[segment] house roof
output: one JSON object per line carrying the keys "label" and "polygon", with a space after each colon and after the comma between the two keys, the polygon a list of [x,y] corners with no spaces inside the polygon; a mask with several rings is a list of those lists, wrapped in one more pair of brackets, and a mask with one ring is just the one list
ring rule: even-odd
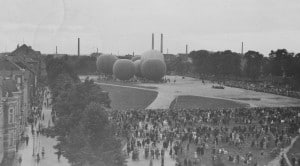
{"label": "house roof", "polygon": [[8,97],[12,97],[13,96],[12,92],[17,92],[18,90],[16,86],[16,81],[11,79],[6,79],[2,80],[2,87],[1,85],[2,91],[2,97],[5,97],[8,92]]}
{"label": "house roof", "polygon": [[11,71],[20,70],[20,67],[13,63],[11,61],[4,57],[0,57],[0,71],[6,70],[7,71]]}
{"label": "house roof", "polygon": [[37,60],[41,57],[38,57],[41,55],[40,51],[36,51],[31,48],[31,46],[27,46],[26,44],[21,45],[23,46],[17,47],[17,49],[10,53],[12,54],[9,55],[14,56],[26,56],[26,58],[28,58],[32,60]]}

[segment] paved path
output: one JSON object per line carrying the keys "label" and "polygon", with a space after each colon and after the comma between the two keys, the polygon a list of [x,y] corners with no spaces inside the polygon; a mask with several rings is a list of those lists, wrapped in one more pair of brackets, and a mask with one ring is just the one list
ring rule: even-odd
{"label": "paved path", "polygon": [[[158,88],[156,89],[152,89],[140,87],[136,87],[123,85],[119,85],[106,83],[95,83],[101,85],[106,85],[137,89],[145,90],[154,91],[158,92],[158,97],[146,108],[153,109],[168,109],[171,103],[177,96],[184,95],[188,95],[205,97],[221,99],[229,100],[248,104],[252,107],[273,107],[296,106],[300,106],[300,99],[291,98],[289,97],[271,94],[236,88],[229,87],[225,87],[225,89],[215,89],[211,88],[213,84],[208,82],[204,84],[199,80],[192,78],[186,77],[183,80],[181,77],[171,76],[166,77],[172,81],[172,80],[176,79],[176,83],[154,84],[156,83],[142,83],[138,85],[145,86],[149,86]],[[90,75],[89,79],[96,79],[96,77],[91,77]],[[82,81],[84,78],[82,75],[81,77]],[[260,99],[258,100],[250,100],[252,99]]]}
{"label": "paved path", "polygon": [[292,165],[289,160],[287,156],[287,154],[289,151],[293,146],[296,141],[299,137],[299,135],[297,136],[296,137],[292,139],[291,144],[287,147],[285,148],[281,151],[279,156],[278,156],[273,160],[268,163],[268,166],[280,166],[280,164],[281,156],[283,155],[288,165],[288,166],[292,166]]}
{"label": "paved path", "polygon": [[[57,155],[54,153],[58,150],[56,150],[52,147],[57,144],[57,142],[55,138],[48,138],[45,136],[40,135],[38,136],[34,135],[34,137],[31,133],[31,128],[27,126],[27,133],[24,135],[28,134],[29,138],[29,141],[28,146],[24,145],[21,146],[18,155],[22,157],[22,161],[21,166],[70,166],[70,165],[67,160],[62,155],[59,162],[57,159]],[[45,119],[44,121],[40,119],[40,121],[44,126],[48,126],[48,123],[50,119],[50,125],[53,125],[51,121],[51,112],[51,108],[47,108],[43,106],[42,113],[44,113]],[[38,151],[40,154],[41,159],[39,163],[36,162],[36,155],[33,158],[33,147],[35,147],[35,155]],[[43,159],[41,153],[42,149],[43,146],[45,149],[45,156]],[[32,145],[35,144],[35,146]]]}

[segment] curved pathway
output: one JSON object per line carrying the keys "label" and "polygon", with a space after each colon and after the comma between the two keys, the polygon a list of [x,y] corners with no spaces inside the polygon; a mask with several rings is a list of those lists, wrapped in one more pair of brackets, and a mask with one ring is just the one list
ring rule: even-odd
{"label": "curved pathway", "polygon": [[296,141],[299,137],[300,136],[298,136],[294,137],[291,141],[291,143],[288,147],[284,148],[276,158],[268,163],[268,166],[280,166],[280,164],[281,156],[283,155],[285,159],[288,166],[292,166],[292,165],[289,160],[287,156],[287,154],[289,151],[293,146]]}
{"label": "curved pathway", "polygon": [[[199,80],[187,77],[183,80],[181,77],[171,76],[167,76],[171,81],[176,79],[176,83],[154,84],[156,83],[142,83],[138,85],[145,86],[150,86],[158,88],[156,89],[152,89],[141,87],[121,85],[112,84],[95,82],[96,84],[103,85],[115,86],[129,88],[145,90],[158,92],[158,97],[146,108],[151,109],[168,109],[171,103],[177,96],[186,95],[206,97],[213,98],[229,100],[237,102],[249,104],[252,107],[273,107],[296,106],[300,106],[300,99],[298,99],[277,95],[247,90],[236,88],[229,87],[225,87],[225,89],[215,89],[211,88],[213,84],[211,83],[206,83],[204,84]],[[91,77],[89,79],[95,79],[97,78]],[[259,99],[257,100],[250,100],[252,99]],[[83,76],[81,79],[84,80]]]}

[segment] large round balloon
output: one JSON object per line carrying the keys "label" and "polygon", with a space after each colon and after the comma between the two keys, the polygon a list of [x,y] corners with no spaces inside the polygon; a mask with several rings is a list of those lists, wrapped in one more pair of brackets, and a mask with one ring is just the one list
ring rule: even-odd
{"label": "large round balloon", "polygon": [[101,55],[97,58],[97,62],[96,63],[98,71],[103,73],[105,74],[109,74],[109,75],[113,74],[113,66],[116,61],[118,58],[116,56],[112,55],[103,54],[105,55]]}
{"label": "large round balloon", "polygon": [[135,62],[134,60],[135,71],[135,75],[138,77],[142,77],[141,68],[141,60],[136,60]]}
{"label": "large round balloon", "polygon": [[164,56],[160,51],[154,50],[149,50],[145,52],[144,52],[141,57],[141,61],[143,61],[140,63],[144,63],[145,60],[150,59],[158,59],[162,61],[163,63],[164,61]]}
{"label": "large round balloon", "polygon": [[141,64],[141,68],[142,74],[143,76],[150,80],[157,81],[159,81],[166,73],[166,66],[165,62],[159,59],[147,59]]}
{"label": "large round balloon", "polygon": [[133,59],[130,59],[134,62],[137,60],[141,59],[141,56],[138,55],[131,58]]}
{"label": "large round balloon", "polygon": [[113,66],[113,73],[115,76],[117,78],[121,80],[128,80],[134,76],[135,72],[135,67],[134,63],[130,60],[126,59],[121,59],[117,60]]}

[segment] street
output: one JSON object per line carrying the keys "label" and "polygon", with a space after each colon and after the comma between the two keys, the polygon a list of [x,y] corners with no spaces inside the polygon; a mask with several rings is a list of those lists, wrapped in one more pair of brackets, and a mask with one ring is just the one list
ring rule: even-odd
{"label": "street", "polygon": [[[26,130],[26,133],[24,134],[29,136],[29,139],[28,146],[26,146],[26,142],[22,144],[17,155],[22,157],[22,162],[18,165],[23,166],[70,166],[67,159],[65,159],[62,155],[59,162],[57,157],[58,156],[54,153],[58,151],[52,147],[57,144],[57,142],[55,138],[47,137],[43,135],[39,134],[39,136],[35,135],[33,135],[32,136],[30,124]],[[47,108],[43,103],[42,114],[44,114],[44,120],[40,119],[39,119],[37,124],[34,128],[35,132],[38,127],[38,126],[40,122],[43,126],[48,127],[49,120],[50,122],[51,127],[53,124],[51,120],[51,108]],[[45,154],[43,159],[42,155],[42,149],[44,146]],[[40,162],[37,162],[37,153],[39,153],[40,158]],[[33,157],[33,153],[35,154]],[[44,100],[45,102],[45,97]]]}

